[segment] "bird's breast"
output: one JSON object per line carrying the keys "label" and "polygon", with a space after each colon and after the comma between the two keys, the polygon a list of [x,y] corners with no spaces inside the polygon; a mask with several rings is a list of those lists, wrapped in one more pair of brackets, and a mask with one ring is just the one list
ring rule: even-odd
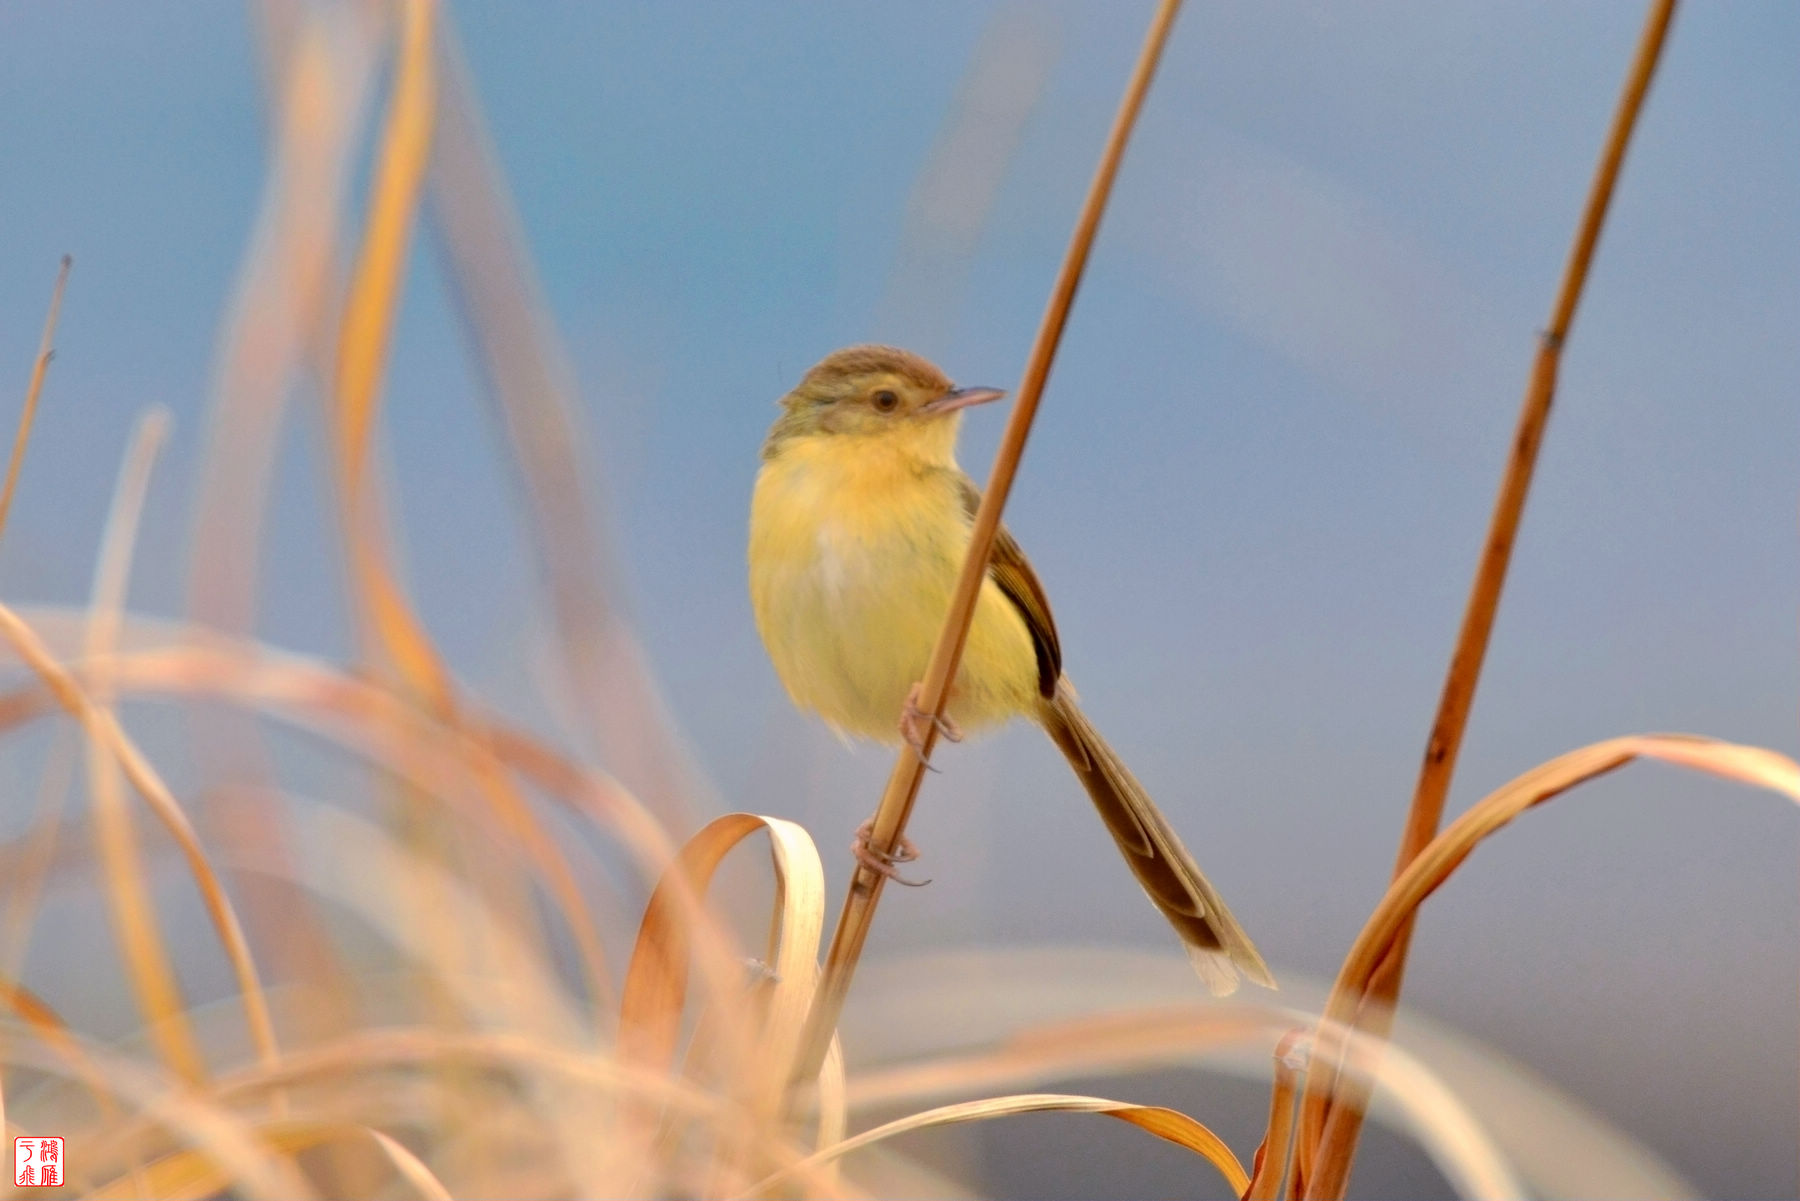
{"label": "bird's breast", "polygon": [[[907,692],[923,675],[967,549],[969,528],[954,475],[828,448],[789,449],[763,466],[753,498],[749,554],[751,594],[757,625],[778,673],[796,704],[816,711],[844,733],[892,741]],[[1033,653],[1021,619],[989,584],[953,695],[952,714],[960,723],[977,725],[1006,716],[1022,705],[1009,677],[1034,671]]]}

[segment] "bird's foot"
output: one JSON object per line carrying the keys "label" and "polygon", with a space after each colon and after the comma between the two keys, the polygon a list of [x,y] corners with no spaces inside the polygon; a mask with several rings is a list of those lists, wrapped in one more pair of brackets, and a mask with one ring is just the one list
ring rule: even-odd
{"label": "bird's foot", "polygon": [[935,725],[940,736],[953,743],[962,741],[963,736],[959,727],[949,717],[928,715],[918,704],[923,685],[915,682],[909,691],[898,723],[899,731],[906,742],[925,766],[930,767],[924,751],[926,730]]}
{"label": "bird's foot", "polygon": [[875,849],[870,842],[873,831],[873,818],[858,828],[851,846],[852,854],[861,865],[896,883],[910,887],[920,887],[930,883],[930,879],[917,881],[906,879],[898,873],[897,865],[912,862],[919,858],[918,848],[903,835],[899,836],[893,849],[885,852]]}

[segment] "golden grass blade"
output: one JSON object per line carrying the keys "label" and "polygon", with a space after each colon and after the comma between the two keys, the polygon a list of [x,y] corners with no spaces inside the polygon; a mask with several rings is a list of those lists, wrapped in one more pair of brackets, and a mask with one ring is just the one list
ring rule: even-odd
{"label": "golden grass blade", "polygon": [[[166,409],[156,405],[141,418],[132,436],[108,515],[90,595],[90,618],[83,654],[87,659],[110,656],[118,639],[138,527],[152,469],[168,431],[171,417]],[[106,704],[104,694],[95,693],[97,704]]]}
{"label": "golden grass blade", "polygon": [[849,1083],[849,1104],[853,1110],[913,1104],[923,1100],[1029,1085],[1057,1079],[1121,1074],[1164,1066],[1209,1050],[1266,1043],[1292,1026],[1297,1015],[1291,1010],[1236,1005],[1199,1007],[1172,1005],[1153,1008],[1126,1008],[1088,1017],[1038,1024],[978,1050],[932,1056],[858,1072]]}
{"label": "golden grass blade", "polygon": [[7,879],[5,919],[0,926],[0,979],[17,979],[26,960],[43,887],[58,853],[64,810],[73,781],[77,738],[67,726],[59,726],[52,737],[38,781],[38,799],[27,838],[19,849],[17,870],[8,874],[0,870],[0,876]]}
{"label": "golden grass blade", "polygon": [[[967,635],[1008,494],[1126,145],[1180,7],[1180,0],[1160,0],[1115,118],[1039,328],[973,524],[966,560],[920,689],[919,704],[924,713],[941,718]],[[818,997],[791,1080],[809,1081],[815,1078],[841,1011],[886,878],[860,863],[852,878],[827,957]],[[937,732],[936,720],[928,723],[922,748],[900,752],[875,815],[869,843],[877,853],[897,847],[912,809]]]}
{"label": "golden grass blade", "polygon": [[[329,380],[339,287],[342,210],[359,149],[359,132],[376,72],[383,6],[299,6],[273,1],[259,5],[268,54],[264,62],[271,151],[264,190],[223,321],[204,423],[187,566],[187,607],[196,621],[228,635],[245,636],[255,628],[268,503],[290,395],[308,361],[320,380]],[[190,732],[198,776],[195,792],[203,819],[220,844],[244,849],[261,862],[275,862],[288,836],[281,816],[255,800],[261,787],[276,775],[261,729],[248,714],[227,710],[191,715]],[[295,909],[292,893],[270,888],[265,876],[231,878],[240,911],[272,977],[321,984],[318,1003],[292,1015],[290,1028],[300,1037],[323,1037],[355,1025],[357,993],[321,914]]]}
{"label": "golden grass blade", "polygon": [[448,674],[391,573],[380,543],[371,483],[371,456],[384,372],[432,140],[436,101],[432,46],[436,8],[433,0],[402,0],[399,57],[392,98],[378,152],[368,219],[342,318],[334,383],[334,448],[342,482],[350,561],[362,610],[383,653],[406,680],[433,706],[448,707],[450,699]]}
{"label": "golden grass blade", "polygon": [[380,1131],[369,1129],[368,1134],[395,1167],[397,1173],[410,1184],[417,1193],[429,1201],[452,1201],[452,1194],[422,1161],[403,1145]]}
{"label": "golden grass blade", "polygon": [[[1477,803],[1429,844],[1389,888],[1347,955],[1326,1007],[1324,1021],[1342,1029],[1360,1022],[1370,981],[1396,942],[1404,936],[1419,905],[1461,864],[1480,842],[1528,809],[1639,758],[1656,759],[1780,793],[1800,804],[1800,765],[1776,752],[1687,735],[1645,735],[1619,738],[1580,748],[1534,768]],[[1321,1035],[1320,1054],[1310,1075],[1303,1119],[1306,1145],[1329,1148],[1347,1123],[1357,1122],[1367,1090],[1353,1083],[1335,1093],[1342,1036]],[[1307,1174],[1307,1189],[1342,1188],[1341,1168],[1321,1157]]]}
{"label": "golden grass blade", "polygon": [[[655,879],[676,853],[660,826],[635,797],[603,773],[580,766],[526,733],[493,722],[464,707],[444,722],[364,678],[318,660],[219,637],[191,627],[138,618],[132,623],[150,649],[124,654],[107,663],[83,665],[84,676],[103,679],[115,693],[202,696],[260,711],[320,735],[445,798],[466,798],[478,789],[473,777],[506,767],[618,838],[647,879]],[[55,678],[0,696],[0,730],[38,718],[64,702]],[[60,631],[68,625],[68,611],[41,608],[33,614]]]}
{"label": "golden grass blade", "polygon": [[272,1091],[349,1084],[364,1076],[389,1071],[460,1065],[517,1073],[526,1077],[539,1077],[606,1097],[635,1097],[654,1100],[695,1116],[727,1121],[736,1116],[722,1097],[668,1074],[631,1068],[615,1056],[595,1053],[591,1047],[558,1045],[529,1032],[505,1031],[476,1032],[413,1028],[392,1028],[363,1031],[319,1046],[294,1050],[275,1067],[253,1067],[219,1076],[214,1095],[222,1102],[243,1106]]}
{"label": "golden grass blade", "polygon": [[598,476],[579,456],[581,407],[568,361],[524,243],[509,188],[495,158],[479,102],[446,14],[439,36],[442,101],[431,169],[432,211],[442,230],[442,249],[511,452],[531,519],[524,524],[546,583],[557,652],[553,660],[573,703],[575,722],[593,737],[608,768],[642,800],[677,840],[691,832],[706,789],[615,596],[616,557],[609,548],[608,523],[592,508],[599,491],[586,483]]}
{"label": "golden grass blade", "polygon": [[[996,948],[917,953],[863,964],[858,1000],[845,1013],[844,1036],[868,1050],[851,1083],[851,1105],[873,1121],[933,1105],[1004,1093],[1062,1090],[1072,1079],[1121,1081],[1102,1091],[1119,1096],[1128,1076],[1198,1068],[1266,1082],[1269,1050],[1296,1025],[1317,1026],[1329,981],[1285,980],[1282,997],[1219,1003],[1195,998],[1191,971],[1182,957],[1114,947]],[[1366,1052],[1376,1041],[1355,1035],[1354,1072],[1378,1075],[1375,1112],[1381,1123],[1417,1142],[1461,1196],[1629,1196],[1684,1201],[1698,1195],[1647,1149],[1527,1069],[1413,1013],[1400,1022],[1398,1044],[1383,1056]]]}
{"label": "golden grass blade", "polygon": [[[127,1108],[137,1129],[179,1137],[223,1167],[233,1195],[282,1201],[310,1201],[316,1194],[292,1165],[266,1151],[247,1122],[221,1108],[214,1099],[180,1086],[171,1077],[147,1071],[134,1059],[91,1046],[86,1051],[98,1065],[105,1088]],[[129,1155],[131,1139],[119,1139],[116,1127],[104,1139],[82,1140],[81,1155],[70,1168],[103,1179],[115,1174],[131,1182],[136,1161]],[[58,1076],[67,1075],[71,1067],[63,1051],[20,1040],[4,1047],[4,1063]],[[142,1196],[134,1189],[124,1196]]]}
{"label": "golden grass blade", "polygon": [[315,15],[296,23],[290,46],[275,57],[279,77],[269,80],[273,151],[268,180],[224,323],[203,440],[188,576],[189,608],[199,621],[233,635],[248,634],[254,623],[264,516],[288,394],[306,358],[329,338],[343,204],[357,149],[356,129],[377,67],[375,24],[371,21],[334,21]]}
{"label": "golden grass blade", "polygon": [[[43,1044],[65,1062],[71,1074],[87,1087],[104,1119],[110,1121],[117,1117],[117,1108],[103,1072],[53,1009],[23,985],[0,979],[0,1002],[20,1017]],[[4,1106],[0,1104],[0,1114],[4,1114]]]}
{"label": "golden grass blade", "polygon": [[[343,315],[334,383],[334,446],[342,483],[348,550],[361,610],[381,652],[410,691],[437,714],[448,716],[455,704],[450,676],[392,571],[383,546],[378,494],[372,485],[372,457],[381,396],[381,383],[435,134],[438,98],[434,48],[438,13],[435,0],[404,0],[401,9],[400,51],[393,96],[381,140],[367,226]],[[544,871],[543,881],[572,931],[597,1007],[608,1008],[611,994],[600,937],[565,860],[501,773],[477,773],[477,778],[512,832],[530,845]],[[500,881],[489,880],[490,891],[504,887]]]}
{"label": "golden grass blade", "polygon": [[[173,959],[162,936],[142,854],[115,757],[98,739],[86,739],[86,759],[92,799],[93,826],[109,911],[129,979],[149,1037],[167,1067],[190,1084],[205,1080],[206,1066],[191,1027]],[[166,431],[167,413],[155,409],[138,424],[112,502],[95,575],[83,658],[108,655],[117,636],[137,524],[153,461]],[[90,695],[95,714],[113,720],[110,697],[98,690]]]}
{"label": "golden grass blade", "polygon": [[[1286,1006],[1246,1003],[1226,1006],[1188,1003],[1121,1010],[1027,1027],[992,1049],[949,1053],[859,1073],[852,1084],[850,1101],[855,1110],[892,1109],[1007,1088],[1039,1089],[1070,1078],[1120,1077],[1190,1065],[1199,1058],[1216,1068],[1229,1052],[1264,1048],[1298,1021],[1317,1022],[1317,1017]],[[1410,1133],[1463,1196],[1496,1198],[1527,1196],[1507,1158],[1467,1104],[1417,1056],[1395,1047],[1377,1055],[1373,1039],[1345,1032],[1355,1052],[1348,1065],[1358,1081],[1373,1075]],[[1279,1145],[1278,1131],[1264,1144]]]}
{"label": "golden grass blade", "polygon": [[[96,706],[71,675],[50,653],[36,634],[11,608],[0,604],[0,636],[45,685],[91,739],[104,746],[177,842],[230,962],[245,1010],[254,1046],[265,1063],[279,1056],[266,1001],[249,947],[235,913],[185,813],[152,766],[123,731],[110,710]],[[134,870],[135,857],[122,858],[126,871]]]}
{"label": "golden grass blade", "polygon": [[[299,1120],[265,1123],[253,1128],[256,1138],[270,1153],[287,1158],[345,1141],[369,1141],[383,1154],[412,1191],[430,1201],[452,1201],[450,1192],[418,1157],[391,1137],[370,1127],[341,1123]],[[159,1157],[142,1169],[141,1179],[125,1175],[87,1194],[88,1201],[129,1201],[142,1195],[138,1187],[144,1183],[159,1201],[197,1201],[229,1191],[234,1175],[203,1149],[187,1148]]]}
{"label": "golden grass blade", "polygon": [[780,819],[762,818],[770,838],[775,868],[776,892],[771,921],[769,963],[775,973],[762,1027],[755,1041],[755,1055],[750,1078],[759,1084],[752,1111],[774,1120],[785,1095],[785,1075],[797,1052],[818,979],[826,899],[823,867],[812,839],[800,825]]}
{"label": "golden grass blade", "polygon": [[[847,1081],[841,1040],[834,1035],[819,1077],[817,1110],[818,1116],[815,1150],[821,1150],[840,1142],[846,1137],[848,1124]],[[820,1168],[819,1178],[826,1191],[834,1190],[839,1184],[838,1163],[834,1160]]]}
{"label": "golden grass blade", "polygon": [[[432,995],[453,1005],[461,1021],[480,1027],[526,1030],[574,1046],[590,1036],[548,957],[491,906],[478,888],[446,869],[439,858],[411,847],[379,825],[343,809],[322,805],[296,806],[294,825],[301,867],[293,886],[316,893],[345,911],[358,914],[371,930],[398,947],[412,971],[429,982]],[[471,974],[460,954],[411,920],[411,910],[400,898],[431,895],[438,906],[433,920],[465,931],[472,942],[496,948],[492,960],[480,974]],[[520,853],[499,840],[495,857],[509,860]]]}
{"label": "golden grass blade", "polygon": [[928,1128],[1035,1112],[1062,1112],[1099,1114],[1121,1120],[1200,1155],[1217,1168],[1234,1190],[1241,1194],[1249,1185],[1249,1178],[1228,1146],[1203,1124],[1173,1109],[1138,1105],[1097,1097],[1047,1093],[1025,1094],[959,1103],[912,1114],[864,1132],[825,1149],[758,1182],[744,1197],[760,1195],[795,1175],[894,1136]]}
{"label": "golden grass blade", "polygon": [[62,259],[41,338],[39,351],[34,363],[10,456],[4,484],[0,486],[0,533],[4,532],[48,367],[54,355],[54,338],[66,284],[72,265],[72,257],[65,254]]}
{"label": "golden grass blade", "polygon": [[[655,889],[646,908],[628,970],[620,1008],[619,1053],[626,1066],[651,1071],[673,1071],[687,997],[690,957],[697,948],[703,971],[710,973],[713,1002],[703,1009],[704,1057],[726,1093],[739,1097],[752,1121],[767,1133],[727,1144],[718,1154],[703,1191],[717,1192],[740,1163],[754,1173],[766,1170],[758,1143],[774,1138],[787,1101],[787,1076],[812,1002],[825,902],[823,870],[811,838],[791,821],[733,813],[706,824],[684,846]],[[745,981],[741,956],[734,959],[722,934],[698,907],[719,865],[731,850],[760,830],[768,832],[776,875],[766,976],[751,987]],[[672,1128],[655,1134],[656,1114],[641,1109],[629,1116],[627,1139],[642,1147],[674,1147],[680,1139]],[[651,1164],[665,1162],[661,1155],[647,1155]],[[744,1003],[746,987],[754,1004]]]}
{"label": "golden grass blade", "polygon": [[[1394,868],[1396,878],[1438,831],[1497,610],[1554,395],[1560,354],[1573,320],[1624,157],[1672,19],[1675,0],[1652,0],[1613,123],[1598,165],[1546,330],[1542,333],[1495,506],[1426,749]],[[1309,1145],[1303,1158],[1309,1163],[1322,1155],[1333,1176],[1317,1188],[1302,1180],[1308,1197],[1331,1198],[1342,1195],[1354,1154],[1358,1122],[1352,1115],[1339,1123],[1339,1140],[1327,1149]],[[1391,961],[1371,984],[1372,1018],[1391,1010],[1401,993],[1410,929],[1395,942]]]}
{"label": "golden grass blade", "polygon": [[928,157],[916,176],[908,199],[893,266],[871,328],[882,330],[885,341],[926,351],[949,342],[971,278],[980,235],[989,220],[1030,121],[1045,93],[1058,52],[1052,17],[1040,7],[1001,7],[983,30]]}

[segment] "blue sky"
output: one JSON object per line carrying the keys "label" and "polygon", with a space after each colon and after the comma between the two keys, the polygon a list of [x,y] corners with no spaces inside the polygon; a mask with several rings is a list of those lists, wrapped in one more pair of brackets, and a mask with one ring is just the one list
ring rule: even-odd
{"label": "blue sky", "polygon": [[[1381,888],[1533,348],[1642,15],[1633,5],[1191,5],[1181,18],[1084,283],[1008,515],[1055,600],[1070,669],[1099,724],[1159,796],[1274,965],[1327,976]],[[789,710],[756,640],[741,582],[746,497],[774,400],[820,355],[853,340],[904,340],[968,383],[1014,384],[1144,21],[1121,4],[451,6],[553,315],[575,365],[595,492],[616,535],[626,598],[675,716],[712,783],[732,805],[798,816],[835,847],[872,805],[887,757],[844,749]],[[1453,801],[1458,806],[1554,753],[1618,732],[1687,729],[1794,751],[1800,255],[1800,20],[1790,5],[1743,3],[1680,12],[1579,315]],[[135,602],[158,612],[178,608],[193,484],[223,317],[256,217],[269,152],[254,23],[232,4],[84,6],[0,5],[0,365],[23,390],[58,255],[77,257],[46,404],[0,564],[9,602],[82,599],[119,453],[145,405],[173,409],[176,435],[152,496]],[[1658,1148],[1712,1194],[1793,1193],[1800,921],[1795,815],[1772,799],[1657,769],[1632,769],[1503,833],[1426,909],[1408,999],[1533,1064]],[[495,703],[531,714],[534,603],[512,495],[430,235],[421,240],[388,379],[388,444],[414,594],[454,662]],[[1079,792],[1033,730],[950,751],[914,829],[939,879],[882,938],[890,949],[958,940],[1119,939],[1164,946],[1156,918],[1103,855]],[[270,521],[264,638],[339,655],[348,644],[312,421],[301,417],[284,458]],[[984,475],[1002,416],[968,420],[963,464]],[[998,106],[966,144],[945,141],[979,105]],[[958,227],[957,200],[986,211]]]}

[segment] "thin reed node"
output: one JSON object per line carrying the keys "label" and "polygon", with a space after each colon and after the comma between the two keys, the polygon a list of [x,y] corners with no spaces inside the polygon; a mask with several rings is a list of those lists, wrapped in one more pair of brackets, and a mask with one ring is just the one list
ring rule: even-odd
{"label": "thin reed node", "polygon": [[[1541,334],[1508,458],[1424,756],[1393,873],[1396,881],[1438,832],[1554,396],[1559,363],[1629,143],[1663,48],[1675,6],[1674,0],[1652,0],[1594,177],[1546,327]],[[1303,1106],[1299,1167],[1293,1176],[1292,1196],[1339,1198],[1347,1184],[1367,1092],[1353,1083],[1339,1099],[1310,1085]],[[1409,919],[1370,980],[1362,1013],[1369,1015],[1363,1028],[1378,1036],[1384,1034],[1401,989],[1412,927]],[[1329,1141],[1323,1138],[1334,1109],[1338,1110]]]}
{"label": "thin reed node", "polygon": [[12,449],[4,483],[0,488],[0,534],[4,533],[22,464],[49,364],[54,356],[54,339],[67,280],[72,267],[72,256],[65,254],[62,258],[43,329],[39,351],[35,359]]}
{"label": "thin reed node", "polygon": [[[876,857],[898,849],[932,750],[998,532],[1001,513],[1015,477],[1029,431],[1128,140],[1179,11],[1180,0],[1160,1],[1115,117],[1033,345],[1028,362],[973,524],[968,552],[918,695],[918,708],[924,719],[923,742],[917,752],[905,747],[897,757],[871,827],[868,847]],[[795,1087],[815,1078],[825,1057],[887,878],[860,861],[849,885],[790,1080]]]}

